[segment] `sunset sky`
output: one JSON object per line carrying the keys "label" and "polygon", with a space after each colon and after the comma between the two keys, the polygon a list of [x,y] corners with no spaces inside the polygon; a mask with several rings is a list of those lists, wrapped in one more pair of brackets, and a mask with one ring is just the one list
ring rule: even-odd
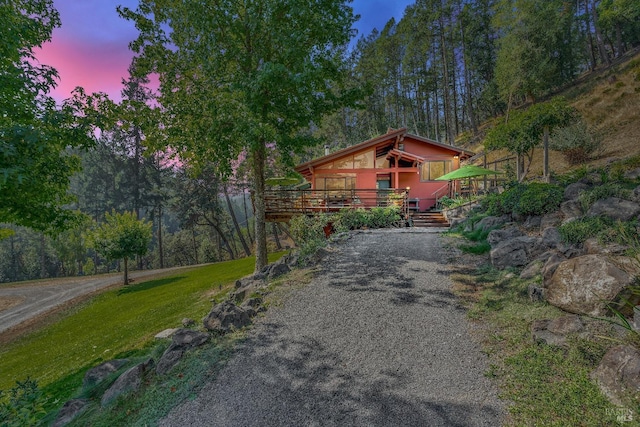
{"label": "sunset sky", "polygon": [[[107,93],[113,100],[120,100],[121,80],[126,77],[132,54],[127,46],[138,34],[133,24],[120,18],[116,11],[117,4],[136,9],[137,0],[54,0],[54,4],[61,16],[62,26],[54,31],[52,40],[36,53],[41,63],[53,66],[59,72],[60,80],[58,87],[50,94],[59,102],[70,96],[71,91],[77,86],[83,86],[88,93],[101,91]],[[362,17],[355,25],[360,35],[368,35],[373,28],[381,29],[391,17],[401,18],[407,5],[412,4],[416,0],[354,0],[351,7]]]}

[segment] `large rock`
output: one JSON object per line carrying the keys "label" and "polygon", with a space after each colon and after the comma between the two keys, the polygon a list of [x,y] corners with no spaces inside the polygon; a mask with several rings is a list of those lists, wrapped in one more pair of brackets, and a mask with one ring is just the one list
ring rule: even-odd
{"label": "large rock", "polygon": [[570,315],[554,319],[547,319],[535,320],[531,325],[532,339],[536,342],[543,343],[549,345],[563,347],[567,347],[567,337],[572,334],[584,335],[584,325],[578,316]]}
{"label": "large rock", "polygon": [[583,192],[591,187],[587,183],[577,182],[567,186],[564,191],[564,200],[576,200],[582,192]]}
{"label": "large rock", "polygon": [[95,385],[101,382],[116,372],[121,368],[128,363],[128,359],[115,359],[103,363],[95,367],[88,370],[85,375],[83,381],[83,388],[93,387]]}
{"label": "large rock", "polygon": [[56,419],[52,425],[52,427],[61,427],[66,425],[75,419],[79,415],[84,411],[89,403],[89,400],[85,399],[73,399],[66,402],[60,410],[57,415]]}
{"label": "large rock", "polygon": [[584,249],[587,254],[593,254],[616,255],[621,255],[625,253],[628,249],[628,247],[618,244],[614,243],[604,244],[600,243],[599,239],[595,238],[588,238],[583,244]]}
{"label": "large rock", "polygon": [[491,263],[495,268],[502,269],[508,267],[521,267],[526,265],[537,255],[542,252],[540,246],[538,239],[531,237],[523,236],[502,242],[495,247],[491,249],[490,254]]}
{"label": "large rock", "polygon": [[271,280],[275,279],[281,276],[290,272],[291,270],[287,264],[285,263],[277,263],[273,265],[273,266],[270,270],[268,275],[268,279]]}
{"label": "large rock", "polygon": [[540,230],[543,231],[549,227],[555,227],[559,226],[562,222],[562,213],[558,211],[544,215],[541,219]]}
{"label": "large rock", "polygon": [[103,407],[108,405],[115,401],[120,396],[138,391],[142,383],[142,380],[153,367],[154,363],[153,359],[148,359],[148,360],[133,367],[123,373],[102,396],[101,403]]}
{"label": "large rock", "polygon": [[525,267],[520,274],[520,279],[527,280],[532,279],[541,273],[542,265],[543,265],[542,261],[538,260],[534,260]]}
{"label": "large rock", "polygon": [[209,335],[205,333],[186,329],[180,329],[173,335],[171,344],[163,354],[156,367],[156,371],[159,375],[163,375],[173,368],[178,363],[185,353],[187,351],[205,344],[209,339]]}
{"label": "large rock", "polygon": [[630,170],[625,173],[624,176],[627,179],[634,180],[640,178],[640,168],[635,168],[637,169]]}
{"label": "large rock", "polygon": [[550,255],[546,260],[541,270],[543,278],[543,284],[547,284],[550,280],[559,265],[568,259],[561,254],[556,252]]}
{"label": "large rock", "polygon": [[229,301],[226,301],[214,307],[211,311],[203,320],[204,327],[208,330],[217,334],[224,334],[236,329],[249,325],[251,321],[250,317],[246,311]]}
{"label": "large rock", "polygon": [[616,405],[621,406],[625,405],[626,397],[630,395],[637,397],[637,395],[640,391],[640,351],[633,346],[625,345],[620,345],[610,349],[605,355],[596,369],[591,373],[591,377],[597,384],[603,393],[608,397],[610,401]]}
{"label": "large rock", "polygon": [[509,217],[505,216],[498,217],[494,216],[488,216],[483,218],[475,224],[474,229],[480,229],[483,231],[485,231],[499,227],[509,221]]}
{"label": "large rock", "polygon": [[605,257],[598,255],[586,255],[570,259],[559,264],[546,286],[546,296],[549,303],[569,312],[594,316],[601,316],[607,314],[607,304],[615,299],[620,293],[624,289],[633,282],[633,277],[619,268]]}
{"label": "large rock", "polygon": [[576,200],[570,200],[561,203],[560,210],[565,219],[569,219],[581,217],[583,215],[582,206],[580,202]]}
{"label": "large rock", "polygon": [[562,238],[558,228],[554,227],[548,227],[542,232],[541,239],[541,244],[549,248],[555,248],[562,243]]}
{"label": "large rock", "polygon": [[524,236],[524,234],[519,228],[515,226],[502,229],[493,230],[488,234],[487,239],[488,242],[492,247],[500,245],[502,242],[510,240],[519,237]]}
{"label": "large rock", "polygon": [[628,221],[637,217],[640,215],[640,204],[635,202],[614,197],[603,199],[601,199],[595,202],[590,208],[587,213],[588,216],[600,216],[602,215],[614,220],[624,221]]}

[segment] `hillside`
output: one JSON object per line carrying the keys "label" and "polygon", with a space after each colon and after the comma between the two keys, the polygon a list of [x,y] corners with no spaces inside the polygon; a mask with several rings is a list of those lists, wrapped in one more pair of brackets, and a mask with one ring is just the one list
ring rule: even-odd
{"label": "hillside", "polygon": [[[601,166],[614,161],[640,154],[640,50],[633,54],[626,56],[610,67],[593,72],[579,78],[576,83],[555,94],[555,96],[563,96],[578,110],[588,124],[603,135],[603,152],[596,158],[589,162],[589,166]],[[570,166],[559,152],[552,151],[550,155],[550,168],[555,173],[564,173],[580,166]],[[528,178],[542,177],[542,150],[537,150]],[[508,152],[500,150],[486,153],[489,162],[509,156]],[[482,141],[470,147],[476,154],[484,151]]]}

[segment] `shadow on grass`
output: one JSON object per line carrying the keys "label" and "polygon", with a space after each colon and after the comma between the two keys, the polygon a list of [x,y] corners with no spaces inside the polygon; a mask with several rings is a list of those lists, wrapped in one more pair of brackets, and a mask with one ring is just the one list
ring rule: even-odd
{"label": "shadow on grass", "polygon": [[129,285],[123,288],[118,291],[118,295],[122,295],[136,292],[145,291],[177,282],[186,278],[186,276],[178,276],[174,277],[160,279],[143,282],[139,284]]}

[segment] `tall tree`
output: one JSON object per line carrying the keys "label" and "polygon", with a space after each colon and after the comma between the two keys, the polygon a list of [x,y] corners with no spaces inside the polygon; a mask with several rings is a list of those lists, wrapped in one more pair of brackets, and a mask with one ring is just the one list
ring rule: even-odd
{"label": "tall tree", "polygon": [[67,149],[72,146],[85,147],[91,144],[90,133],[86,122],[75,115],[78,104],[71,101],[59,108],[47,93],[55,86],[58,75],[55,69],[44,65],[38,65],[32,50],[50,39],[54,28],[60,26],[60,20],[51,0],[15,0],[0,2],[0,98],[0,222],[17,224],[52,233],[69,226],[69,222],[77,217],[74,213],[62,207],[73,199],[68,195],[69,179],[80,167],[79,158],[68,153]]}
{"label": "tall tree", "polygon": [[265,168],[270,144],[275,143],[275,149],[286,156],[316,142],[299,132],[346,103],[352,102],[355,91],[344,91],[344,50],[350,38],[354,16],[348,0],[249,0],[210,2],[174,0],[162,1],[142,0],[136,12],[125,7],[119,9],[122,16],[135,22],[141,34],[131,47],[140,55],[136,63],[142,73],[157,72],[160,76],[160,102],[167,112],[167,142],[190,162],[213,162],[223,174],[230,174],[229,162],[246,149],[251,165],[255,206],[256,270],[260,270],[267,262],[264,192],[265,188]]}

